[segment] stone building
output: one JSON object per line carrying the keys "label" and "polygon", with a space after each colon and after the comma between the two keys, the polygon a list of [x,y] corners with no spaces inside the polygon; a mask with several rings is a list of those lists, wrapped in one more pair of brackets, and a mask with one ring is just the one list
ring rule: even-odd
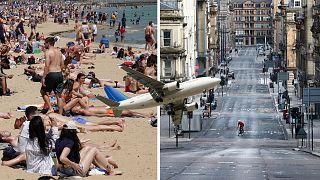
{"label": "stone building", "polygon": [[315,3],[313,11],[313,19],[314,21],[312,27],[311,26],[312,35],[314,39],[314,51],[313,51],[315,67],[314,82],[317,87],[320,87],[320,0],[316,0]]}
{"label": "stone building", "polygon": [[178,2],[170,1],[162,1],[160,5],[160,27],[160,62],[159,64],[161,68],[160,75],[160,80],[167,82],[178,80],[184,81],[186,77],[185,72],[186,51],[184,47],[184,40],[183,42],[184,35],[183,24],[184,18],[182,13],[182,9],[179,6]]}
{"label": "stone building", "polygon": [[236,43],[237,46],[246,45],[244,46],[251,45],[255,45],[259,44],[272,43],[272,35],[271,6],[272,0],[233,0],[234,14],[234,23]]}
{"label": "stone building", "polygon": [[313,36],[317,33],[313,34],[311,32],[314,19],[313,18],[313,11],[314,1],[301,1],[301,5],[302,9],[296,17],[297,29],[297,40],[296,51],[297,65],[296,76],[298,81],[297,84],[298,97],[302,97],[303,92],[303,88],[307,87],[308,83],[313,82],[315,73],[315,66],[314,59],[317,57],[315,51],[314,39]]}

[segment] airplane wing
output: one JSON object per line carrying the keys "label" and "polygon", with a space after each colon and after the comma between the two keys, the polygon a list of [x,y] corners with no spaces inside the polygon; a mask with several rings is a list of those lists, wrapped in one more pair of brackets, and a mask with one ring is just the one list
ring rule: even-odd
{"label": "airplane wing", "polygon": [[128,67],[124,66],[120,67],[129,74],[128,75],[132,77],[141,83],[145,86],[150,88],[151,89],[156,91],[157,92],[162,92],[163,87],[165,84],[150,77],[145,75],[142,73],[136,71]]}

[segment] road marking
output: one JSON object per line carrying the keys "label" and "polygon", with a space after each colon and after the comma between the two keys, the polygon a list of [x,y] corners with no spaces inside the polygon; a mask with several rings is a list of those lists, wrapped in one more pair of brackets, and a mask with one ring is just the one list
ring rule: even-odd
{"label": "road marking", "polygon": [[187,175],[200,175],[202,173],[182,173],[180,174]]}
{"label": "road marking", "polygon": [[220,164],[234,164],[234,162],[217,162]]}

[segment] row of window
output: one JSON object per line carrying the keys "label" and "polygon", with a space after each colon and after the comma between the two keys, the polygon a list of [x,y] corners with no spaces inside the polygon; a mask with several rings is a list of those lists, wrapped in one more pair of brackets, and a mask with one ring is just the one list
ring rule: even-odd
{"label": "row of window", "polygon": [[246,24],[240,23],[236,23],[235,26],[236,29],[240,29],[251,28],[258,28],[262,29],[271,28],[271,25],[269,24],[261,24],[245,23]]}
{"label": "row of window", "polygon": [[267,7],[271,7],[271,5],[272,4],[263,2],[259,4],[260,3],[255,3],[251,2],[251,3],[242,4],[238,3],[240,4],[237,3],[233,4],[233,7],[236,8],[260,8]]}
{"label": "row of window", "polygon": [[266,16],[247,16],[243,17],[235,17],[234,20],[235,22],[248,21],[254,21],[258,22],[261,21],[270,21],[271,19],[270,17]]}
{"label": "row of window", "polygon": [[242,31],[236,31],[236,36],[267,36],[271,35],[271,31],[259,31],[255,32],[252,30],[248,31],[250,30],[244,32]]}
{"label": "row of window", "polygon": [[267,15],[271,14],[271,10],[269,9],[266,9],[262,10],[236,10],[234,11],[235,15],[264,15],[268,14]]}

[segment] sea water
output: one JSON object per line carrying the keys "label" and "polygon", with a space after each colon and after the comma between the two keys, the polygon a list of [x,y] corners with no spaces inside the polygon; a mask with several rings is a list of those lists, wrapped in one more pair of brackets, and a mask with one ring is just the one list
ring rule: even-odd
{"label": "sea water", "polygon": [[[124,44],[129,44],[133,46],[133,47],[137,47],[144,48],[145,42],[145,38],[144,31],[146,26],[148,25],[149,21],[152,21],[156,30],[157,30],[157,5],[140,5],[142,6],[108,7],[103,7],[95,9],[98,13],[100,12],[109,14],[107,21],[100,25],[98,21],[98,34],[95,41],[98,42],[102,35],[106,35],[111,43],[115,42],[114,34],[120,23],[124,12],[126,19],[126,32],[124,40]],[[114,28],[109,26],[110,16],[111,18],[111,13],[116,11],[118,13],[116,21]],[[75,34],[73,31],[72,33],[63,34],[61,35],[70,38],[75,38]],[[136,24],[136,20],[140,15],[140,20],[139,24]],[[155,39],[157,36],[155,33]],[[134,24],[131,22],[134,21]],[[122,43],[117,42],[120,44]],[[119,39],[120,41],[120,36]]]}

